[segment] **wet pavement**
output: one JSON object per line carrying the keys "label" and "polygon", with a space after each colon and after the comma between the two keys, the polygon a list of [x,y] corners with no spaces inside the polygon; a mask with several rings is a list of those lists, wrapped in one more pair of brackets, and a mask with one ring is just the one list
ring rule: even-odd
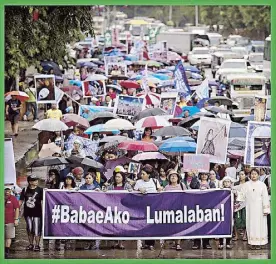
{"label": "wet pavement", "polygon": [[[12,244],[11,249],[10,258],[15,259],[159,259],[247,259],[270,259],[270,244],[261,250],[250,250],[246,242],[240,240],[233,242],[233,250],[218,250],[218,240],[211,240],[211,245],[213,249],[209,250],[192,250],[192,240],[182,240],[181,244],[183,251],[176,251],[169,248],[172,246],[170,241],[166,242],[165,247],[161,250],[160,245],[160,241],[156,241],[155,251],[141,250],[139,244],[137,248],[137,241],[128,241],[124,242],[125,250],[112,249],[113,241],[101,241],[99,249],[93,250],[84,250],[85,242],[71,240],[66,246],[62,243],[59,250],[55,250],[55,244],[54,239],[50,241],[48,250],[41,239],[41,252],[32,252],[24,250],[28,244],[25,227],[26,228],[24,219],[20,219],[19,225],[16,229],[16,238]],[[31,130],[32,122],[21,122],[20,128],[24,130],[20,132],[18,137],[14,141],[14,149],[16,162],[17,182],[20,187],[24,187],[27,185],[26,176],[31,172],[36,174],[40,178],[39,185],[45,187],[45,180],[47,173],[47,167],[28,169],[26,168],[29,163],[37,157],[37,148],[36,144],[38,131]],[[4,133],[10,133],[6,129]]]}

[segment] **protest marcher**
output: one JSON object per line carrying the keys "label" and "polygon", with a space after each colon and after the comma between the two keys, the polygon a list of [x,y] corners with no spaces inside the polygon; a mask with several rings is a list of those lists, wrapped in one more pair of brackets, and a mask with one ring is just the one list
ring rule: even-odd
{"label": "protest marcher", "polygon": [[[233,241],[235,241],[239,239],[238,230],[242,230],[243,236],[242,240],[245,241],[247,241],[246,222],[246,215],[245,202],[235,201],[234,208],[240,209],[234,213],[234,236]],[[234,186],[238,186],[236,188],[234,187],[237,191],[239,191],[242,185],[248,181],[250,180],[245,176],[245,175],[244,171],[240,171],[239,174],[238,181],[234,183]],[[235,197],[235,200],[237,200],[237,194]]]}
{"label": "protest marcher", "polygon": [[10,121],[13,134],[13,136],[18,136],[19,127],[18,122],[20,118],[21,101],[17,99],[18,98],[14,95],[12,95],[10,101],[9,99],[6,105],[6,114],[8,118],[9,122]]}
{"label": "protest marcher", "polygon": [[15,237],[15,227],[18,226],[19,220],[19,203],[15,196],[13,195],[12,194],[12,188],[7,186],[5,186],[5,235],[5,258],[9,258],[10,248],[12,241]]}
{"label": "protest marcher", "polygon": [[[214,183],[208,181],[208,174],[206,173],[200,173],[198,178],[196,175],[195,175],[192,180],[190,185],[191,189],[197,189],[204,190],[212,188],[216,188]],[[212,249],[211,244],[210,246],[209,240],[208,238],[204,238],[203,240],[202,238],[202,243],[203,249]],[[200,249],[201,245],[201,239],[194,239],[194,243],[192,247],[193,250],[197,250]]]}
{"label": "protest marcher", "polygon": [[270,203],[267,188],[265,184],[259,180],[259,171],[256,169],[251,169],[250,179],[251,180],[242,185],[241,190],[244,196],[246,205],[246,227],[247,233],[248,243],[251,249],[261,250],[261,246],[268,244],[268,240],[267,215],[270,214]]}
{"label": "protest marcher", "polygon": [[36,123],[38,120],[38,112],[36,100],[36,90],[34,86],[34,82],[32,80],[25,89],[26,94],[30,97],[29,98],[26,102],[26,110],[27,110],[24,115],[23,118],[24,121],[27,121],[29,116],[32,111],[33,115],[33,119]]}
{"label": "protest marcher", "polygon": [[265,182],[265,181],[267,177],[266,169],[264,168],[260,168],[260,176],[259,180],[263,182]]}
{"label": "protest marcher", "polygon": [[31,175],[27,177],[28,187],[23,189],[21,193],[19,202],[20,206],[24,203],[24,216],[26,223],[27,232],[29,243],[25,250],[29,250],[40,251],[40,241],[42,229],[42,211],[43,189],[38,186],[38,179],[35,175]]}
{"label": "protest marcher", "polygon": [[65,181],[61,183],[59,188],[61,189],[70,190],[74,190],[76,187],[76,185],[74,177],[72,173],[68,173],[65,178],[64,180]]}
{"label": "protest marcher", "polygon": [[161,186],[161,187],[165,188],[169,183],[168,178],[167,179],[165,168],[162,166],[161,166],[159,171],[159,175],[158,179]]}
{"label": "protest marcher", "polygon": [[60,111],[61,111],[63,115],[67,113],[66,110],[67,108],[68,98],[65,94],[59,102],[58,107]]}
{"label": "protest marcher", "polygon": [[84,178],[85,178],[85,182],[84,184],[80,186],[80,190],[99,190],[101,189],[98,183],[97,182],[89,172]]}
{"label": "protest marcher", "polygon": [[85,185],[85,179],[83,178],[84,172],[83,168],[79,167],[77,167],[73,169],[72,172],[75,178],[76,188],[80,188],[84,183]]}
{"label": "protest marcher", "polygon": [[[230,189],[231,191],[232,182],[233,184],[233,179],[231,177],[228,176],[224,177],[224,178],[221,183],[222,184],[222,188],[225,189]],[[227,238],[225,239],[226,241],[226,249],[232,249],[231,240],[231,238]],[[224,240],[223,238],[219,238],[219,244],[218,249],[222,250],[224,247]]]}
{"label": "protest marcher", "polygon": [[194,172],[190,171],[188,172],[186,172],[184,178],[183,177],[182,181],[185,185],[187,189],[191,189],[190,185],[192,180],[195,175]]}
{"label": "protest marcher", "polygon": [[62,116],[62,114],[61,109],[60,111],[57,107],[57,104],[53,103],[52,105],[51,103],[51,109],[49,109],[46,113],[46,118],[49,119],[54,119],[61,120]]}
{"label": "protest marcher", "polygon": [[236,160],[231,160],[226,164],[228,165],[226,169],[225,170],[225,175],[231,177],[235,182],[237,179],[237,167],[236,169],[237,164]]}
{"label": "protest marcher", "polygon": [[59,189],[60,183],[60,177],[59,172],[55,169],[50,169],[48,173],[48,179],[46,181],[46,187],[49,189]]}
{"label": "protest marcher", "polygon": [[86,155],[85,152],[82,147],[82,143],[78,140],[75,140],[73,144],[73,149],[69,150],[67,154],[69,156],[76,156],[80,157],[85,158]]}
{"label": "protest marcher", "polygon": [[[137,181],[134,187],[134,190],[136,190],[142,193],[142,194],[153,193],[157,192],[162,190],[162,189],[158,181],[159,180],[154,179],[150,177],[152,172],[153,172],[153,168],[151,165],[147,164],[142,168],[141,173],[141,179]],[[142,249],[145,249],[154,250],[155,241],[153,240],[146,240],[144,246],[142,246]]]}
{"label": "protest marcher", "polygon": [[209,174],[210,176],[210,182],[214,183],[216,188],[220,188],[220,181],[216,178],[216,174],[214,170],[210,170]]}

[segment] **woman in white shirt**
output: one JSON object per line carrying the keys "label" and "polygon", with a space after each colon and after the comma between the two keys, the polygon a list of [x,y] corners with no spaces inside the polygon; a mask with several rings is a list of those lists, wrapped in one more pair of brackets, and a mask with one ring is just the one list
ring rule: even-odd
{"label": "woman in white shirt", "polygon": [[[153,167],[151,165],[147,164],[142,168],[141,173],[141,179],[137,181],[134,187],[134,190],[141,192],[143,194],[160,192],[162,189],[158,180],[150,177],[153,171]],[[142,249],[145,249],[154,250],[155,241],[153,240],[146,240],[144,246],[142,246]]]}

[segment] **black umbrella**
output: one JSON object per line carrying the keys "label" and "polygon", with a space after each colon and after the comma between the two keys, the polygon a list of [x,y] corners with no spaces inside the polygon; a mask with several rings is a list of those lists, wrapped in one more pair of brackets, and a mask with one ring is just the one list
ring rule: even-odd
{"label": "black umbrella", "polygon": [[37,167],[50,166],[66,164],[70,164],[69,163],[65,158],[61,157],[45,157],[47,158],[43,158],[37,159],[31,162],[28,166],[29,167]]}
{"label": "black umbrella", "polygon": [[104,167],[101,163],[97,162],[94,160],[86,157],[84,158],[76,156],[72,156],[66,159],[73,164],[79,166],[85,166],[90,167],[96,169],[103,170],[104,168]]}
{"label": "black umbrella", "polygon": [[153,136],[164,136],[168,137],[179,136],[190,136],[191,134],[191,132],[184,128],[177,126],[167,126],[169,127],[164,127],[160,129],[153,134]]}
{"label": "black umbrella", "polygon": [[44,71],[48,71],[52,69],[53,69],[54,73],[54,75],[61,76],[62,76],[62,73],[59,67],[59,65],[52,61],[43,61],[42,60],[41,65]]}
{"label": "black umbrella", "polygon": [[213,104],[218,101],[220,104],[221,105],[226,105],[230,106],[234,103],[233,102],[231,99],[224,96],[215,96],[217,97],[213,97],[207,101],[208,103],[212,105]]}
{"label": "black umbrella", "polygon": [[200,112],[198,113],[197,113],[191,116],[184,118],[180,123],[179,121],[178,126],[185,127],[190,127],[195,123],[202,117],[203,117],[203,116],[216,118],[217,117],[213,114],[209,112]]}
{"label": "black umbrella", "polygon": [[137,121],[143,118],[153,116],[166,115],[166,112],[163,110],[159,108],[148,108],[150,109],[146,109],[142,111],[133,117],[133,120]]}
{"label": "black umbrella", "polygon": [[103,124],[107,121],[112,119],[116,119],[117,117],[116,115],[110,112],[99,112],[92,116],[87,119],[89,122],[91,126],[98,124]]}
{"label": "black umbrella", "polygon": [[111,80],[127,80],[130,78],[128,77],[123,75],[120,75],[116,76],[109,76],[107,77]]}

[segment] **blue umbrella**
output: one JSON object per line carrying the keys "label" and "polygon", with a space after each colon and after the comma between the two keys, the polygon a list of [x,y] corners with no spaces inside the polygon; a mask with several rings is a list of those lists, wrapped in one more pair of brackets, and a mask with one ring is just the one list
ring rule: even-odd
{"label": "blue umbrella", "polygon": [[182,141],[195,142],[195,140],[191,137],[187,136],[183,136],[181,137],[174,137],[164,140],[163,144],[164,143],[178,141]]}
{"label": "blue umbrella", "polygon": [[191,71],[189,72],[199,73],[200,71],[197,67],[193,66],[184,65],[185,71]]}
{"label": "blue umbrella", "polygon": [[163,74],[153,74],[150,76],[152,76],[161,80],[168,80],[171,78],[167,75]]}
{"label": "blue umbrella", "polygon": [[191,75],[192,79],[201,80],[203,78],[200,74],[196,73],[193,73],[192,71]]}
{"label": "blue umbrella", "polygon": [[112,134],[116,134],[120,133],[120,131],[116,129],[108,130],[102,126],[104,126],[104,124],[99,124],[97,125],[91,126],[91,127],[87,129],[84,133],[90,135],[94,133],[110,132],[114,133]]}
{"label": "blue umbrella", "polygon": [[167,154],[171,154],[188,153],[186,152],[194,153],[196,152],[196,148],[197,144],[193,142],[185,141],[175,141],[171,142],[166,142],[161,145],[159,149],[159,151],[164,152]]}
{"label": "blue umbrella", "polygon": [[72,85],[80,87],[82,86],[82,82],[78,80],[70,80],[69,83],[69,85]]}
{"label": "blue umbrella", "polygon": [[166,69],[162,69],[155,72],[157,73],[166,74],[167,73],[171,73],[171,71]]}
{"label": "blue umbrella", "polygon": [[186,106],[182,108],[183,113],[185,111],[189,111],[190,115],[191,116],[201,111],[200,110],[197,106]]}

